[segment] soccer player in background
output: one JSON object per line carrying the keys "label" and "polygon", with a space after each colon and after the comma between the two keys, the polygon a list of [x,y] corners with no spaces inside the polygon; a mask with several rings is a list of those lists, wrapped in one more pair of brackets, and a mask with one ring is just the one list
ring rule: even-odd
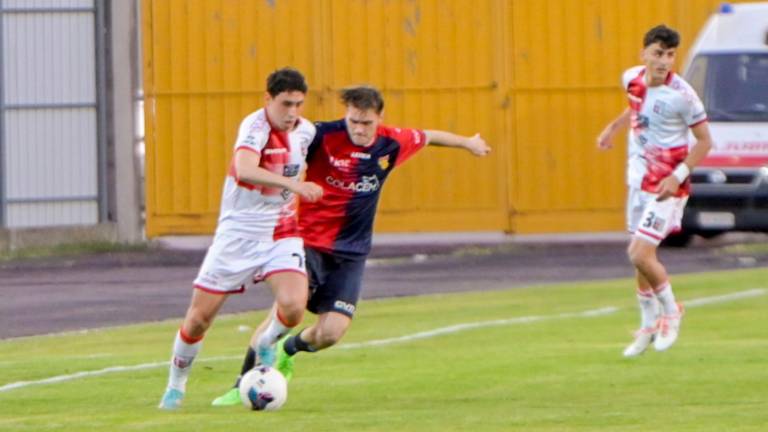
{"label": "soccer player in background", "polygon": [[306,152],[315,135],[315,125],[300,116],[307,89],[304,77],[297,70],[286,68],[275,71],[267,78],[266,107],[247,116],[240,125],[231,166],[225,181],[218,224],[213,242],[208,250],[195,281],[190,305],[175,338],[167,388],[159,404],[160,409],[176,409],[181,405],[192,364],[200,350],[203,338],[221,306],[230,294],[243,292],[245,284],[255,272],[260,272],[273,292],[275,299],[273,312],[265,321],[264,329],[253,342],[256,351],[272,353],[274,343],[302,321],[308,290],[303,243],[299,235],[296,217],[296,195],[309,202],[319,200],[323,189],[316,183],[300,181]]}
{"label": "soccer player in background", "polygon": [[[443,131],[410,129],[385,126],[382,122],[384,102],[380,93],[374,87],[360,86],[343,90],[340,97],[346,108],[345,118],[336,121],[316,123],[317,134],[309,150],[306,180],[323,185],[323,195],[320,200],[310,203],[302,203],[299,209],[299,227],[305,246],[310,283],[310,294],[306,309],[318,315],[316,323],[278,342],[275,362],[273,354],[265,356],[249,348],[243,363],[240,377],[257,364],[275,365],[289,381],[293,374],[294,355],[301,351],[311,353],[333,346],[343,337],[350,325],[360,294],[365,261],[371,247],[372,229],[382,186],[392,170],[402,164],[427,144],[465,149],[476,156],[485,156],[491,150],[478,134],[466,137]],[[221,406],[240,404],[237,379],[234,388],[212,402],[214,406]],[[260,339],[267,326],[265,321],[255,332],[251,344]]]}
{"label": "soccer player in background", "polygon": [[[680,229],[683,211],[690,191],[689,173],[707,155],[712,145],[705,111],[702,103],[690,85],[672,70],[680,38],[676,31],[661,24],[649,30],[644,37],[641,57],[644,64],[626,70],[621,79],[630,105],[602,131],[597,140],[599,149],[610,149],[615,134],[623,127],[630,126],[628,141],[628,184],[627,219],[628,229],[632,236],[628,250],[629,259],[636,269],[637,293],[641,316],[641,326],[632,342],[623,353],[626,358],[641,355],[652,342],[656,351],[664,351],[674,344],[678,336],[683,312],[683,306],[677,303],[666,269],[657,259],[657,248],[661,241],[672,232]],[[690,147],[689,130],[697,141]]]}

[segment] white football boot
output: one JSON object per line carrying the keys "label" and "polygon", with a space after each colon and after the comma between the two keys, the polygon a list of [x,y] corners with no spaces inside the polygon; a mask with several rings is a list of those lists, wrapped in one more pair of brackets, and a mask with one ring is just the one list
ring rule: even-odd
{"label": "white football boot", "polygon": [[658,331],[654,343],[654,347],[656,351],[665,351],[673,345],[678,337],[682,318],[684,314],[684,309],[682,303],[677,303],[678,312],[676,314],[666,315],[662,315],[659,320],[658,327]]}
{"label": "white football boot", "polygon": [[644,353],[654,340],[657,332],[657,327],[651,327],[649,328],[642,328],[636,331],[634,341],[623,351],[623,356],[629,358],[638,356]]}

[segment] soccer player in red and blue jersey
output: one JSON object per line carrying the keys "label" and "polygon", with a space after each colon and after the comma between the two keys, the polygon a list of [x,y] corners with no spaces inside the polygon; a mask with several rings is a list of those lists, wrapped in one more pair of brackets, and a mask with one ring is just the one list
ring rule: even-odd
{"label": "soccer player in red and blue jersey", "polygon": [[[382,124],[384,101],[379,91],[372,87],[360,86],[342,90],[341,99],[347,108],[345,118],[336,121],[315,123],[317,134],[308,151],[306,180],[323,186],[323,194],[320,200],[313,202],[302,202],[299,209],[299,227],[305,246],[310,291],[307,310],[319,315],[316,323],[292,336],[282,339],[276,346],[275,366],[290,380],[293,373],[293,356],[299,352],[316,352],[336,344],[345,334],[351,323],[360,293],[365,262],[371,247],[373,223],[383,184],[393,170],[429,144],[464,149],[476,156],[486,156],[491,150],[479,134],[466,137],[443,131],[390,127]],[[239,392],[234,388],[214,401],[213,405],[220,406],[240,404]],[[264,362],[253,349],[249,349],[242,368],[241,375],[253,368],[255,364]],[[266,322],[254,334],[255,341],[266,326]]]}

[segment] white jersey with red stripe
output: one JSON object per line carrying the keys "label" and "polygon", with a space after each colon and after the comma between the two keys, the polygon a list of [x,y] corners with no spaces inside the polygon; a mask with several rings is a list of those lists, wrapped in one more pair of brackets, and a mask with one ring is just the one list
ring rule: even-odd
{"label": "white jersey with red stripe", "polygon": [[[224,186],[217,232],[257,241],[273,241],[289,237],[298,237],[297,222],[297,202],[294,194],[284,189],[250,184],[239,180],[232,161]],[[280,131],[271,127],[263,108],[246,117],[240,125],[233,152],[251,151],[260,155],[260,167],[269,171],[298,181],[300,174],[304,167],[307,150],[315,135],[315,126],[309,121],[301,117],[292,131]]]}
{"label": "white jersey with red stripe", "polygon": [[[670,72],[664,84],[652,87],[647,86],[644,66],[636,66],[625,71],[622,78],[622,84],[626,91],[631,112],[631,125],[629,133],[629,156],[627,180],[629,186],[648,192],[655,193],[662,179],[670,175],[677,165],[683,161],[689,152],[689,129],[707,119],[703,104],[691,86],[682,77]],[[683,197],[689,195],[690,185],[687,180],[681,186],[676,197]]]}

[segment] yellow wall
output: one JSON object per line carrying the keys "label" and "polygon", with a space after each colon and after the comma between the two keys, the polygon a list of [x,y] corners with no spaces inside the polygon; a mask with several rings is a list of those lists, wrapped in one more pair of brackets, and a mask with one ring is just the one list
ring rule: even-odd
{"label": "yellow wall", "polygon": [[391,176],[385,189],[377,221],[377,231],[501,230],[523,232],[622,230],[624,149],[599,154],[593,140],[603,125],[624,108],[618,82],[622,70],[636,63],[644,30],[662,21],[681,30],[683,38],[682,54],[719,0],[647,0],[641,3],[618,0],[190,0],[146,0],[142,1],[147,159],[147,235],[211,233],[215,226],[222,184],[240,119],[262,105],[266,76],[276,68],[289,64],[304,71],[311,87],[304,115],[311,119],[336,119],[344,113],[335,95],[340,88],[355,83],[371,83],[383,90],[386,102],[385,117],[388,124],[448,130],[463,134],[481,133],[495,149],[489,158],[477,159],[459,151],[434,148],[425,150]]}

